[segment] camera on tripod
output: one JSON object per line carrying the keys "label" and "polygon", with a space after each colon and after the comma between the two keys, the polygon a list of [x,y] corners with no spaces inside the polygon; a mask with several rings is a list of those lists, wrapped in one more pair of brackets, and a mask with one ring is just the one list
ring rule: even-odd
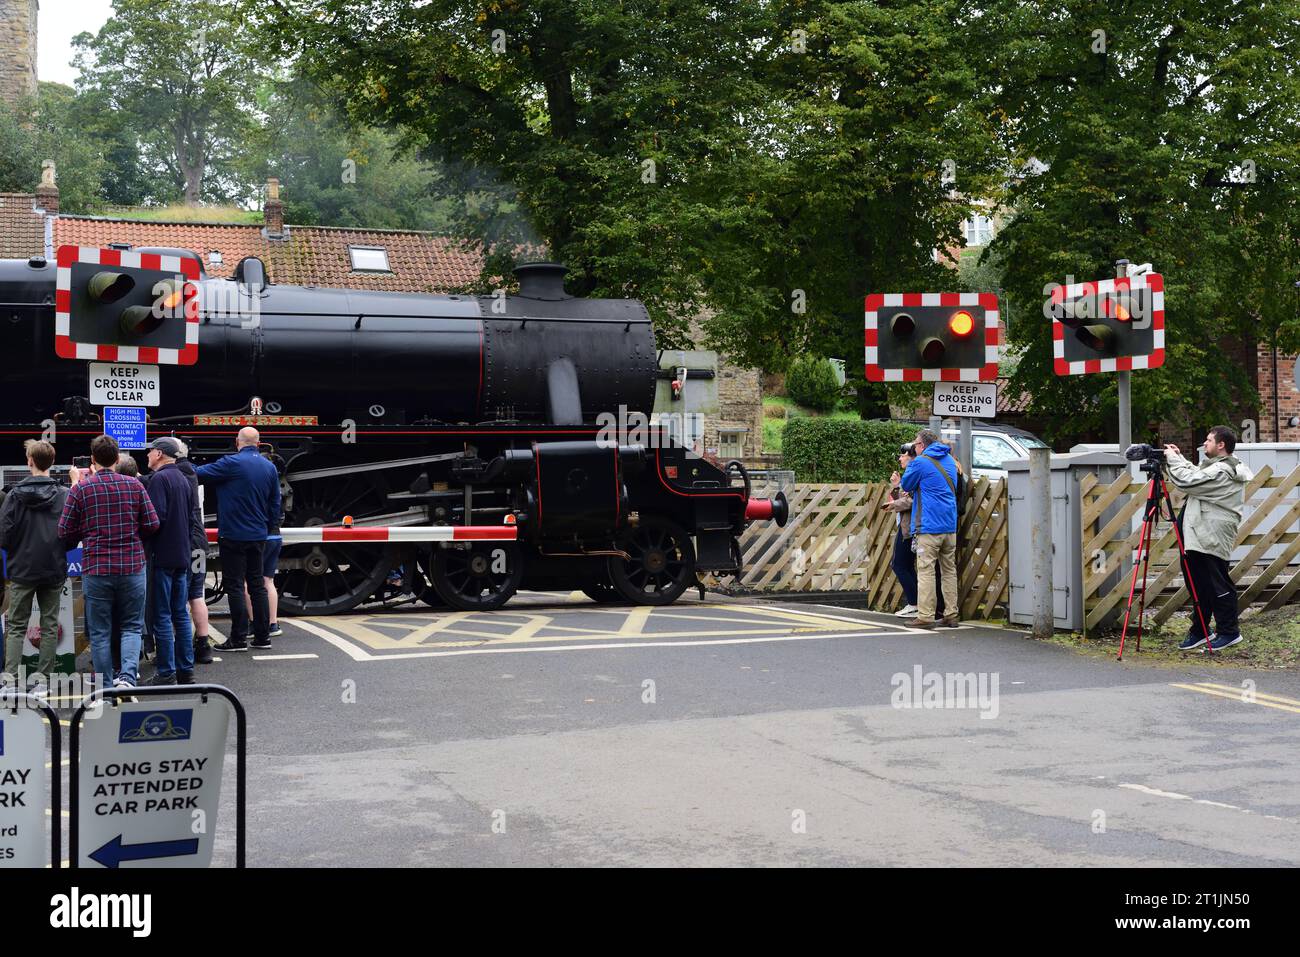
{"label": "camera on tripod", "polygon": [[1165,449],[1148,444],[1132,444],[1124,451],[1125,458],[1130,461],[1139,461],[1143,463],[1139,467],[1141,471],[1153,473],[1162,468],[1165,463]]}

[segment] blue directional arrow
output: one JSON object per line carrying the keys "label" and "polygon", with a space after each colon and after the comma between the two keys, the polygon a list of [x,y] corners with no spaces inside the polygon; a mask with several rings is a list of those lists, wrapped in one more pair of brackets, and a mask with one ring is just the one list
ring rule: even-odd
{"label": "blue directional arrow", "polygon": [[89,854],[91,859],[107,868],[116,869],[122,861],[145,860],[193,855],[198,853],[199,839],[186,839],[152,842],[130,845],[123,845],[120,834]]}

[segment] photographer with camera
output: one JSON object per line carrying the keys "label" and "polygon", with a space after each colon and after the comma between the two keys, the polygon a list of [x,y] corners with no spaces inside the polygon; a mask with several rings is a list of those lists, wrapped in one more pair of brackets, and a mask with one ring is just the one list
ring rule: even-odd
{"label": "photographer with camera", "polygon": [[[882,505],[881,509],[894,513],[897,527],[891,566],[903,590],[905,606],[894,615],[901,618],[914,618],[919,614],[916,562],[911,526],[912,497],[900,489],[901,473],[897,471],[891,475],[889,501]],[[899,458],[900,469],[905,470],[917,456],[915,444],[909,443],[901,446]],[[938,581],[939,570],[936,566],[937,616],[943,616],[945,608],[940,585]]]}
{"label": "photographer with camera", "polygon": [[[958,627],[958,598],[956,556],[958,521],[958,486],[963,478],[948,448],[931,429],[922,429],[912,444],[916,454],[901,476],[900,489],[913,497],[912,530],[915,543],[919,611],[913,625],[919,628]],[[942,594],[944,609],[936,619],[938,593]],[[935,581],[935,568],[939,570],[939,588]]]}
{"label": "photographer with camera", "polygon": [[[1186,500],[1179,522],[1185,546],[1184,578],[1194,585],[1207,627],[1212,611],[1215,625],[1208,637],[1211,650],[1218,651],[1243,641],[1239,631],[1236,587],[1229,575],[1229,562],[1242,518],[1246,487],[1254,475],[1233,453],[1237,439],[1235,432],[1226,426],[1215,426],[1208,431],[1203,447],[1204,461],[1197,466],[1182,456],[1177,446],[1165,445],[1165,462],[1171,484],[1185,492]],[[1199,616],[1193,615],[1189,635],[1179,646],[1181,650],[1192,650],[1207,640]]]}

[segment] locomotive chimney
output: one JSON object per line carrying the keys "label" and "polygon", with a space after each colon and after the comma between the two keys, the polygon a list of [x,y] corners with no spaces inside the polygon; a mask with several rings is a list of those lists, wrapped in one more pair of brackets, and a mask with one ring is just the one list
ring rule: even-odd
{"label": "locomotive chimney", "polygon": [[554,301],[573,298],[564,292],[564,277],[567,272],[567,267],[559,263],[549,262],[532,262],[516,266],[514,272],[520,287],[520,296],[538,300]]}

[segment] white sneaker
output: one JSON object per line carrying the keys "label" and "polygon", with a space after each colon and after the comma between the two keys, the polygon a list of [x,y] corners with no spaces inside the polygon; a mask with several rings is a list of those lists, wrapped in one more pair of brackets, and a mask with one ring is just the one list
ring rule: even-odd
{"label": "white sneaker", "polygon": [[895,613],[895,616],[901,618],[916,617],[919,612],[918,606],[909,604],[903,607],[902,609]]}

